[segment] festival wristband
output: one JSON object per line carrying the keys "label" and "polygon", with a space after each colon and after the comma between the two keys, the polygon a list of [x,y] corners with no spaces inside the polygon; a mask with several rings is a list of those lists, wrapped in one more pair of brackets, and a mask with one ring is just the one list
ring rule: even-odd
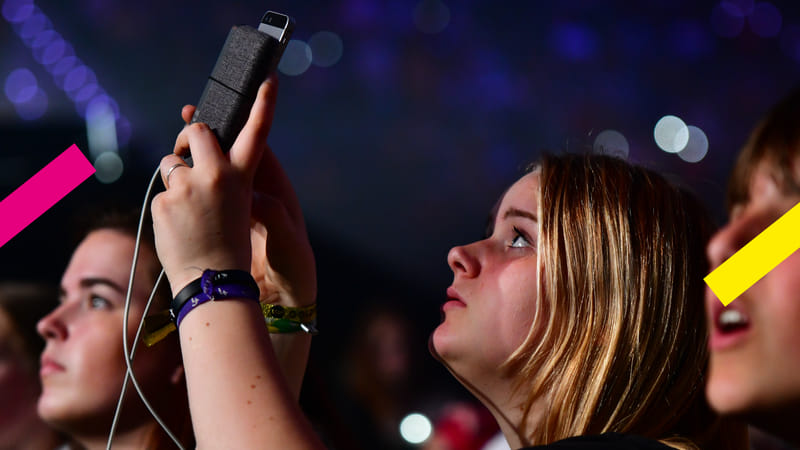
{"label": "festival wristband", "polygon": [[304,307],[287,307],[280,305],[265,303],[261,303],[262,310],[268,329],[269,333],[289,333],[304,332],[313,335],[319,334],[316,325],[316,321],[317,311],[316,304]]}
{"label": "festival wristband", "polygon": [[209,301],[233,298],[244,298],[259,301],[259,289],[255,281],[249,272],[238,270],[215,271],[207,268],[201,277],[191,282],[178,293],[170,304],[170,314],[177,328],[189,312],[199,305]]}

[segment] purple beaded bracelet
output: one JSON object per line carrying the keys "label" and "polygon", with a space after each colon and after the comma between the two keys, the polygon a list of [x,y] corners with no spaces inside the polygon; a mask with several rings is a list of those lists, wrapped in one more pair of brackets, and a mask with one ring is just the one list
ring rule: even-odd
{"label": "purple beaded bracelet", "polygon": [[189,284],[180,291],[170,305],[170,311],[177,328],[189,312],[199,305],[209,301],[222,300],[232,298],[242,298],[251,299],[258,302],[260,294],[258,286],[250,273],[239,270],[217,271],[208,269],[203,272],[202,276]]}

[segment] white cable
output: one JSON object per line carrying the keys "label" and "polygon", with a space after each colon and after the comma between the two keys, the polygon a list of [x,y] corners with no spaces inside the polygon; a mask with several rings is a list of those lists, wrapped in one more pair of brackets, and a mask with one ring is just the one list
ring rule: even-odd
{"label": "white cable", "polygon": [[164,276],[163,268],[155,283],[142,315],[132,347],[129,352],[127,340],[127,334],[129,313],[135,273],[140,245],[141,235],[145,212],[149,202],[151,191],[156,179],[160,173],[160,166],[151,178],[143,203],[139,221],[132,264],[126,297],[123,321],[123,347],[127,369],[108,439],[106,449],[110,450],[122,407],[123,398],[126,392],[128,379],[133,383],[134,387],[145,406],[156,421],[180,450],[185,450],[180,442],[158,415],[147,400],[136,379],[133,371],[132,364],[136,348],[145,319],[158,287]]}

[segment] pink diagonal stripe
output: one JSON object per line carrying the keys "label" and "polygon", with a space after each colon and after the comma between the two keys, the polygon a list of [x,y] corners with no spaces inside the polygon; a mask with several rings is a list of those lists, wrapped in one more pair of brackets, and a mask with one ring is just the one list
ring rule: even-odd
{"label": "pink diagonal stripe", "polygon": [[85,157],[77,146],[74,144],[66,150],[7,197],[0,202],[0,247],[6,243],[94,173],[95,169]]}

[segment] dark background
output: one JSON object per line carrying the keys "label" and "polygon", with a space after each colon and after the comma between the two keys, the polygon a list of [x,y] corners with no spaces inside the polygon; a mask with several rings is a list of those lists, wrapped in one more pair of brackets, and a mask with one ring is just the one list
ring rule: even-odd
{"label": "dark background", "polygon": [[[72,247],[65,239],[67,224],[82,205],[118,198],[138,202],[161,156],[170,151],[181,125],[180,106],[196,102],[232,24],[255,24],[267,8],[286,13],[296,18],[295,49],[325,30],[341,38],[342,56],[327,68],[312,64],[299,75],[281,74],[279,100],[270,143],[294,182],[306,214],[319,265],[322,336],[316,340],[314,364],[325,365],[357,324],[357,311],[386,302],[407,312],[423,337],[438,323],[438,309],[451,276],[445,260],[449,247],[481,237],[487,212],[501,192],[544,150],[591,151],[600,132],[611,129],[623,133],[629,145],[629,159],[674,176],[695,189],[720,221],[724,220],[723,191],[733,158],[758,118],[796,83],[800,67],[800,3],[795,1],[703,0],[603,1],[595,0],[487,2],[474,0],[322,1],[124,1],[116,0],[38,1],[26,17],[31,1],[4,0],[0,32],[0,168],[0,194],[7,195],[74,142],[89,155],[84,117],[86,105],[64,92],[65,76],[51,76],[54,63],[42,63],[45,46],[34,38],[50,28],[71,45],[74,55],[93,71],[98,87],[116,102],[119,153],[125,169],[120,180],[107,185],[92,177],[0,250],[1,277],[58,280]],[[653,138],[654,125],[664,115],[675,115],[706,132],[709,154],[696,164],[659,150]],[[27,69],[36,79],[37,98],[46,97],[47,105],[34,115],[12,101],[24,86],[7,81],[16,69]],[[434,364],[430,378],[442,377],[445,372]],[[288,50],[283,62],[303,59]],[[326,56],[324,47],[319,49],[312,62]]]}

